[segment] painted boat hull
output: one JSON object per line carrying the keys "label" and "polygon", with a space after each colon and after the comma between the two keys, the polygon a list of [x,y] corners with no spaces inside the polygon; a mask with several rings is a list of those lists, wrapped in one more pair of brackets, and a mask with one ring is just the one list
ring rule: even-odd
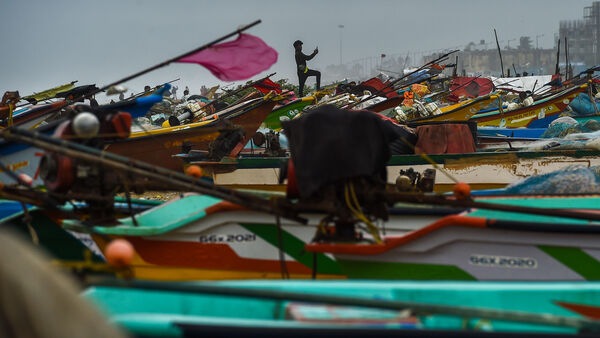
{"label": "painted boat hull", "polygon": [[282,119],[292,119],[297,115],[307,106],[315,102],[315,96],[307,96],[293,101],[283,106],[275,107],[269,115],[265,118],[263,123],[265,128],[268,128],[272,130],[279,131],[283,128],[281,124]]}
{"label": "painted boat hull", "polygon": [[[106,146],[105,150],[112,153],[179,172],[183,170],[183,161],[175,156],[182,153],[182,145],[187,144],[191,145],[193,150],[208,150],[210,143],[216,139],[220,133],[221,126],[202,125],[198,127],[183,125],[162,130],[142,132],[124,140],[117,141]],[[261,98],[250,102],[250,105],[242,106],[242,110],[233,111],[232,115],[227,115],[219,120],[225,119],[232,124],[242,127],[244,136],[240,144],[246,144],[258,129],[265,118],[272,110],[276,102],[269,100],[265,100]]]}
{"label": "painted boat hull", "polygon": [[[10,126],[17,126],[20,128],[31,129],[37,127],[41,123],[59,111],[59,110],[68,104],[64,101],[57,101],[55,102],[38,106],[32,106],[28,109],[18,110],[13,112],[12,123]],[[9,127],[6,119],[0,123],[0,127]]]}
{"label": "painted boat hull", "polygon": [[[312,255],[305,252],[304,246],[315,237],[318,225],[324,214],[307,214],[308,225],[281,218],[279,227],[274,216],[259,212],[249,211],[214,198],[200,195],[191,195],[184,198],[170,201],[136,216],[136,226],[130,218],[122,219],[117,226],[95,226],[91,237],[103,252],[109,241],[116,238],[124,238],[131,242],[136,253],[131,269],[135,278],[150,280],[173,280],[274,279],[286,277],[297,279],[319,278],[324,279],[345,279],[336,262],[327,254]],[[455,213],[459,210],[408,207],[404,209],[395,209],[385,227],[387,233],[403,233],[425,226],[439,218],[441,214]],[[66,220],[58,223],[66,230],[77,231],[82,228],[80,222]]]}
{"label": "painted boat hull", "polygon": [[[223,337],[255,336],[326,337],[336,336],[359,337],[394,337],[398,336],[425,337],[505,337],[569,336],[579,334],[578,324],[590,324],[592,336],[597,324],[587,316],[597,316],[600,302],[600,283],[530,283],[474,282],[445,282],[319,281],[228,281],[224,282],[185,284],[163,283],[159,284],[129,283],[127,287],[107,284],[90,287],[81,295],[99,306],[109,318],[133,335],[151,334],[163,337],[180,337],[198,334]],[[359,308],[354,304],[370,304],[368,308]],[[408,308],[412,313],[401,313]]]}
{"label": "painted boat hull", "polygon": [[408,124],[415,125],[432,122],[441,122],[464,121],[468,121],[480,111],[491,104],[500,97],[492,94],[474,99],[467,103],[446,111],[444,109],[441,114],[410,120]]}
{"label": "painted boat hull", "polygon": [[536,128],[541,128],[546,127],[562,113],[576,96],[587,89],[587,83],[573,88],[572,88],[557,94],[540,100],[528,106],[509,111],[494,111],[475,115],[469,120],[476,122],[478,126],[487,126],[513,128],[531,127]]}
{"label": "painted boat hull", "polygon": [[[460,154],[428,155],[430,159],[436,163],[438,168],[442,169],[458,181],[469,183],[474,190],[500,188],[530,176],[551,172],[565,167],[569,165],[582,165],[587,167],[596,165],[600,165],[599,151],[589,150],[573,150],[571,151],[545,151],[527,152],[523,151],[483,152]],[[286,163],[287,158],[238,158],[235,162],[216,164],[211,167],[207,165],[205,171],[217,185],[238,188],[285,191],[285,186],[279,183],[280,168]],[[452,191],[455,181],[443,174],[424,158],[418,155],[395,155],[388,161],[387,168],[388,184],[394,184],[401,170],[412,168],[416,171],[421,173],[428,169],[433,169],[437,171],[434,190],[438,192]]]}
{"label": "painted boat hull", "polygon": [[[308,244],[307,250],[311,252],[332,253],[346,275],[352,279],[463,280],[528,281],[579,281],[600,280],[600,244],[600,222],[476,209],[463,215],[447,216],[423,228],[397,236],[386,236],[384,243],[371,245],[363,244],[325,243]],[[509,205],[556,209],[587,210],[598,214],[598,196],[572,197],[562,196],[546,197],[538,196],[522,197],[494,198],[489,202]]]}

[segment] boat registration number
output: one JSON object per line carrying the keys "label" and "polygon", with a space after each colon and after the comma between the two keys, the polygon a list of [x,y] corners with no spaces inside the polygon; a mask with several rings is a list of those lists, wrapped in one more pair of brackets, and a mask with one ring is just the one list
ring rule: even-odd
{"label": "boat registration number", "polygon": [[251,234],[245,233],[247,234],[217,234],[203,235],[199,236],[199,241],[202,243],[221,243],[244,242],[256,241],[256,234]]}
{"label": "boat registration number", "polygon": [[526,257],[494,256],[496,255],[484,255],[474,254],[469,257],[469,263],[473,265],[483,266],[488,267],[511,268],[515,268],[536,269],[538,264],[536,260],[532,258]]}

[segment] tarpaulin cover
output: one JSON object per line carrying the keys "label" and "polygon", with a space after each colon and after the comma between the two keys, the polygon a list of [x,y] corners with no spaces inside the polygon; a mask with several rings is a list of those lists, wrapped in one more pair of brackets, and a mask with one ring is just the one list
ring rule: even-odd
{"label": "tarpaulin cover", "polygon": [[282,122],[289,144],[292,160],[295,166],[296,178],[300,196],[306,198],[311,196],[325,184],[347,178],[362,177],[378,177],[385,183],[387,179],[386,165],[391,155],[389,144],[398,137],[396,127],[393,123],[381,119],[377,114],[367,111],[358,111],[344,110],[332,105],[323,105],[298,118]]}
{"label": "tarpaulin cover", "polygon": [[451,93],[458,97],[464,96],[465,97],[473,98],[481,96],[486,95],[492,92],[494,88],[494,84],[489,78],[475,77],[457,77],[451,80],[450,89]]}
{"label": "tarpaulin cover", "polygon": [[379,97],[380,96],[384,96],[390,98],[398,96],[398,94],[389,83],[385,83],[380,79],[376,77],[371,78],[360,83],[357,87],[361,89],[368,90],[373,94],[380,93]]}

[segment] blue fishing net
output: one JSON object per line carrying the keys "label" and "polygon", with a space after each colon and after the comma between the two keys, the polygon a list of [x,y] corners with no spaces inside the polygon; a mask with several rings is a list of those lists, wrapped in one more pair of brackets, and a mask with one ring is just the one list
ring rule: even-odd
{"label": "blue fishing net", "polygon": [[587,167],[582,165],[571,165],[559,170],[544,174],[532,176],[518,182],[513,183],[506,187],[506,192],[512,194],[555,194],[600,193],[600,166]]}
{"label": "blue fishing net", "polygon": [[588,120],[581,123],[575,119],[571,117],[560,117],[551,123],[541,137],[544,138],[562,138],[569,134],[580,133],[587,133],[596,131],[600,130],[600,122],[593,120]]}

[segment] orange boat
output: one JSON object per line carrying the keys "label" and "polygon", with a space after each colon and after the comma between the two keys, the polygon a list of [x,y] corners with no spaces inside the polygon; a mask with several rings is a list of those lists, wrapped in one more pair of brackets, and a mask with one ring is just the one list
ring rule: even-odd
{"label": "orange boat", "polygon": [[213,116],[209,117],[214,119],[213,123],[200,122],[153,130],[132,133],[130,138],[115,141],[107,146],[105,150],[122,156],[156,165],[165,168],[178,171],[183,170],[183,162],[175,156],[187,150],[196,150],[207,151],[211,145],[219,136],[229,131],[240,134],[233,145],[233,149],[227,149],[228,155],[236,155],[254,135],[262,123],[272,110],[276,102],[269,98],[261,97],[244,102],[223,110],[217,114],[218,118]]}

